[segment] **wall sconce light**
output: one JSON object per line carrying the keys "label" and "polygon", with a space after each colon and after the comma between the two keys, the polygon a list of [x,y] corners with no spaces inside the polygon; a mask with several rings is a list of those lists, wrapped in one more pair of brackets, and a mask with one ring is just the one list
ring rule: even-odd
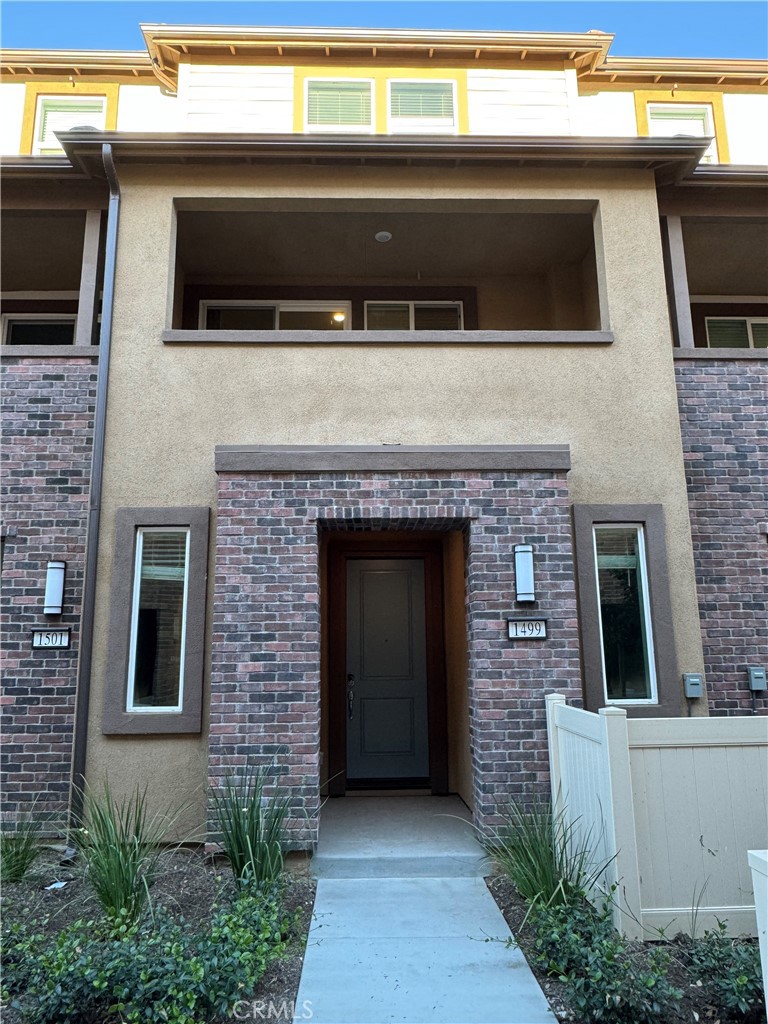
{"label": "wall sconce light", "polygon": [[65,570],[65,561],[51,561],[47,563],[46,585],[44,603],[44,615],[62,615],[63,601]]}
{"label": "wall sconce light", "polygon": [[346,314],[343,312],[336,312],[332,314],[332,321],[339,323],[343,323],[346,319]]}
{"label": "wall sconce light", "polygon": [[536,601],[535,592],[533,558],[533,545],[516,545],[514,549],[515,557],[515,569],[516,601],[521,602],[532,602]]}

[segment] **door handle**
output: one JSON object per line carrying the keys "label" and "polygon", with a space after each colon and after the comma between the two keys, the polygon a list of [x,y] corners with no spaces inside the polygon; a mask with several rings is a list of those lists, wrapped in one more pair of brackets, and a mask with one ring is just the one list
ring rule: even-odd
{"label": "door handle", "polygon": [[348,717],[351,720],[354,714],[354,685],[355,679],[354,675],[350,673],[347,677],[347,695]]}

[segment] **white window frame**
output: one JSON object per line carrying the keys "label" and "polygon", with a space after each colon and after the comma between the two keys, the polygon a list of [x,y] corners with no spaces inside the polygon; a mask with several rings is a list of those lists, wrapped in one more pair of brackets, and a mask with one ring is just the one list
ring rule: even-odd
{"label": "white window frame", "polygon": [[[9,312],[1,314],[0,318],[2,334],[2,343],[4,346],[8,344],[7,339],[9,327],[12,322],[21,321],[55,321],[73,324],[73,340],[71,344],[74,345],[77,331],[77,314],[73,313],[61,313],[61,314],[46,312],[42,313],[17,313]],[[64,345],[60,347],[68,347]]]}
{"label": "white window frame", "polygon": [[263,300],[200,300],[198,326],[200,330],[215,330],[206,326],[209,308],[235,307],[240,308],[275,308],[275,326],[272,330],[279,330],[280,314],[281,309],[286,311],[305,312],[342,312],[346,315],[341,330],[350,330],[351,308],[351,302],[347,301],[332,302],[324,300],[316,301],[267,299]]}
{"label": "white window frame", "polygon": [[[138,527],[136,531],[136,542],[130,628],[128,674],[126,697],[126,712],[133,714],[171,714],[181,712],[183,708],[184,692],[184,676],[186,649],[186,639],[191,531],[191,527],[161,526]],[[143,536],[148,533],[182,533],[186,536],[181,633],[181,644],[179,674],[179,696],[176,706],[138,706],[134,703],[136,652],[141,584],[141,566],[143,551]]]}
{"label": "white window frame", "polygon": [[[666,111],[670,110],[703,112],[705,116],[705,136],[711,136],[712,140],[700,162],[704,164],[720,163],[714,122],[714,113],[711,103],[698,103],[655,102],[651,101],[647,103],[647,114],[649,129],[649,136],[656,137],[664,137],[654,134],[651,130],[652,116],[655,109]],[[694,138],[699,136],[689,136]]]}
{"label": "white window frame", "polygon": [[[707,341],[707,347],[717,347],[710,344],[709,335],[709,322],[726,320],[746,323],[748,339],[749,343],[748,348],[755,348],[752,327],[753,323],[764,324],[768,324],[768,317],[752,316],[724,316],[714,315],[705,317],[705,329]],[[740,349],[734,348],[735,352]],[[764,351],[761,347],[759,350]]]}
{"label": "white window frame", "polygon": [[[595,575],[601,663],[604,698],[607,704],[642,706],[658,705],[658,691],[649,590],[648,567],[646,553],[645,528],[642,523],[622,522],[605,522],[592,524],[592,541]],[[642,610],[647,648],[647,659],[651,695],[647,698],[609,698],[608,693],[600,589],[600,582],[597,549],[597,531],[601,530],[632,529],[636,531],[638,539],[638,556],[640,579],[642,594]]]}
{"label": "white window frame", "polygon": [[50,155],[54,156],[63,151],[62,145],[55,147],[43,144],[43,140],[39,138],[39,130],[42,123],[43,109],[46,102],[51,101],[57,103],[71,103],[73,107],[78,103],[98,101],[102,102],[100,116],[106,125],[107,103],[107,96],[96,94],[77,94],[69,96],[65,94],[48,94],[38,94],[36,103],[33,130],[32,155]]}
{"label": "white window frame", "polygon": [[[393,78],[387,80],[387,133],[392,134],[425,134],[458,135],[458,106],[457,83],[455,79],[447,78],[443,79],[405,78]],[[453,112],[453,123],[450,128],[441,126],[410,128],[393,125],[393,121],[400,121],[392,116],[392,92],[391,88],[393,84],[448,84],[452,86]]]}
{"label": "white window frame", "polygon": [[[304,88],[304,133],[325,133],[336,134],[340,133],[361,134],[375,134],[376,108],[376,82],[374,78],[356,77],[336,77],[332,75],[326,76],[313,76],[305,79]],[[327,83],[332,82],[344,83],[359,82],[370,84],[371,118],[369,126],[357,125],[310,125],[308,120],[309,110],[309,84],[317,82]]]}
{"label": "white window frame", "polygon": [[381,306],[386,305],[409,306],[409,331],[415,331],[415,309],[416,305],[439,306],[448,306],[459,309],[459,325],[457,330],[464,330],[464,313],[462,300],[430,300],[426,299],[408,300],[387,299],[383,300],[366,300],[364,304],[365,309],[364,313],[365,330],[368,330],[368,305]]}

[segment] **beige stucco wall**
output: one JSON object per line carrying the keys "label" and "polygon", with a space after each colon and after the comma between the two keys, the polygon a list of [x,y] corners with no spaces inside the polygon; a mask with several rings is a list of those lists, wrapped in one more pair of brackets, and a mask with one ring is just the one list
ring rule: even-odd
{"label": "beige stucco wall", "polygon": [[[121,506],[216,505],[214,445],[243,443],[570,444],[574,464],[568,480],[574,502],[664,503],[677,656],[681,671],[703,670],[689,524],[653,175],[649,173],[495,169],[267,168],[121,168],[123,196],[120,224],[96,622],[88,771],[93,780],[108,771],[114,784],[138,777],[195,802],[202,819],[206,761],[205,736],[171,739],[103,737],[100,733],[115,509]],[[174,197],[247,199],[258,196],[352,198],[376,203],[377,199],[592,200],[599,203],[601,280],[616,341],[612,346],[296,346],[163,346],[160,333],[171,322]]]}

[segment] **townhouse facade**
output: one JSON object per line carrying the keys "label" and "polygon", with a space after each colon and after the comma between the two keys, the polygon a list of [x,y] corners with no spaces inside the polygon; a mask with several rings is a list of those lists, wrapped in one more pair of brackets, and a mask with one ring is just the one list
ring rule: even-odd
{"label": "townhouse facade", "polygon": [[269,763],[293,799],[292,842],[306,849],[316,840],[321,796],[376,789],[459,793],[481,826],[492,823],[507,799],[541,790],[548,776],[543,695],[556,691],[592,710],[614,703],[639,716],[765,714],[768,580],[768,62],[612,58],[610,33],[558,34],[223,28],[144,25],[144,52],[7,51],[2,58],[4,475],[4,818],[13,820],[37,794],[54,830],[79,809],[82,783],[146,787],[155,804],[184,803],[183,831],[206,830],[206,786],[253,759]]}

